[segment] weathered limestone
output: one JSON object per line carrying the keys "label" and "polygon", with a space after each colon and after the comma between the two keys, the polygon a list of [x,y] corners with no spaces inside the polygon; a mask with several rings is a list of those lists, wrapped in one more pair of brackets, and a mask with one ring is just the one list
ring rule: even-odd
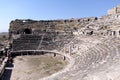
{"label": "weathered limestone", "polygon": [[120,14],[120,5],[117,5],[117,6],[113,8],[108,10],[108,14]]}
{"label": "weathered limestone", "polygon": [[[119,27],[120,23],[120,19],[118,14],[114,15],[111,15],[103,16],[100,18],[93,17],[89,18],[74,19],[62,20],[54,20],[44,21],[24,20],[16,20],[11,22],[10,25],[9,33],[10,35],[10,39],[13,40],[13,50],[20,50],[25,49],[23,50],[29,49],[27,50],[42,49],[54,49],[59,47],[64,46],[64,44],[68,43],[72,38],[73,37],[77,35],[84,35],[88,36],[93,35],[113,36],[117,36],[117,38],[120,34],[120,29]],[[28,46],[31,45],[33,46]],[[53,47],[50,47],[51,46]]]}
{"label": "weathered limestone", "polygon": [[12,34],[25,34],[26,32],[27,31],[32,34],[43,34],[45,32],[59,32],[57,33],[62,32],[68,34],[72,32],[70,31],[76,30],[80,28],[86,24],[92,21],[94,21],[98,19],[95,17],[91,17],[89,18],[74,19],[62,20],[50,20],[46,21],[48,20],[43,21],[43,20],[38,21],[30,20],[20,20],[16,19],[15,21],[11,21],[10,25],[9,34],[10,32],[10,36],[11,38]]}
{"label": "weathered limestone", "polygon": [[[70,57],[70,61],[71,63],[65,69],[60,72],[54,74],[49,77],[41,79],[42,80],[120,80],[120,29],[120,15],[119,8],[120,6],[117,6],[117,8],[110,9],[112,10],[107,13],[111,15],[109,15],[103,16],[99,18],[94,17],[86,18],[76,19],[56,20],[47,20],[43,21],[43,20],[39,21],[29,20],[16,20],[11,22],[10,25],[9,34],[10,32],[10,38],[12,41],[13,53],[15,50],[15,52],[24,50],[28,51],[41,50],[49,50],[54,52],[52,53],[56,53],[53,51],[58,51],[62,54],[67,55]],[[118,76],[113,76],[116,75]]]}

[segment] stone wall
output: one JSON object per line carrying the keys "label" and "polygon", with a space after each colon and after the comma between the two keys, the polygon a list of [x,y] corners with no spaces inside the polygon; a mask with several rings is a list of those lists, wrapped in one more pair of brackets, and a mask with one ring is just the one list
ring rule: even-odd
{"label": "stone wall", "polygon": [[11,38],[12,34],[23,34],[27,31],[24,30],[29,29],[32,34],[42,34],[46,32],[55,32],[59,33],[64,32],[62,33],[68,34],[75,30],[80,29],[82,27],[83,27],[89,23],[95,20],[97,20],[97,18],[95,17],[89,17],[91,18],[86,18],[74,19],[58,20],[42,20],[38,21],[32,20],[18,20],[18,19],[14,21],[11,21],[10,26],[9,33]]}
{"label": "stone wall", "polygon": [[108,9],[108,14],[117,14],[117,8],[115,7],[113,8],[109,10]]}
{"label": "stone wall", "polygon": [[21,20],[17,19],[13,21],[11,21],[10,26],[9,32],[9,36],[13,43],[13,49],[14,51],[19,50],[27,50],[44,49],[50,49],[48,50],[54,49],[58,49],[62,47],[74,38],[74,36],[78,35],[82,35],[87,36],[94,35],[98,36],[96,35],[110,36],[114,36],[118,37],[120,34],[120,15],[115,13],[119,13],[120,6],[116,6],[118,7],[111,9],[108,13],[112,15],[106,15],[98,18],[96,17],[80,18],[76,19],[72,18],[73,19],[57,20],[41,20],[39,21],[27,19],[28,20]]}
{"label": "stone wall", "polygon": [[120,28],[119,26],[120,24],[120,16],[119,14],[116,14],[112,15],[106,15],[99,18],[95,17],[85,18],[74,19],[58,20],[43,20],[45,21],[41,20],[40,21],[30,20],[19,20],[11,21],[10,25],[9,34],[11,39],[16,39],[18,36],[18,39],[20,34],[25,34],[42,35],[46,33],[46,32],[51,34],[62,35],[70,35],[74,33],[72,32],[77,32],[79,29],[79,31],[81,30],[83,34],[90,31],[93,31],[93,33],[100,34],[102,34],[98,32],[100,31],[101,32],[111,31],[109,33],[113,31],[115,31],[119,32]]}
{"label": "stone wall", "polygon": [[108,10],[108,14],[120,14],[120,5],[117,5],[117,6],[113,8]]}

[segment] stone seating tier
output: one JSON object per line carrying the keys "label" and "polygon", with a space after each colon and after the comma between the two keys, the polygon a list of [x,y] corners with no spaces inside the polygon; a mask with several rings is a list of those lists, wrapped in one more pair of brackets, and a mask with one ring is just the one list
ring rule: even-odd
{"label": "stone seating tier", "polygon": [[[53,35],[49,35],[45,34],[46,35],[21,35],[21,37],[17,39],[15,39],[13,40],[13,44],[12,48],[13,46],[13,51],[20,50],[32,50],[41,49],[45,49],[49,50],[64,46],[64,44],[66,44],[70,41],[73,36],[69,35],[61,35],[57,36],[52,34]],[[39,45],[39,49],[38,47]]]}

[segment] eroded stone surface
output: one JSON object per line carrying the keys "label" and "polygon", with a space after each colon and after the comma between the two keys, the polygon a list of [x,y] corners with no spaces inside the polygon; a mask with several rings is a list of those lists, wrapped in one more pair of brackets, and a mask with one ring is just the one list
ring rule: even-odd
{"label": "eroded stone surface", "polygon": [[[9,32],[10,34],[10,39],[13,40],[13,51],[26,50],[54,50],[58,51],[65,56],[65,54],[69,55],[69,62],[72,62],[65,68],[68,68],[60,72],[54,74],[48,77],[46,77],[39,80],[120,80],[120,67],[119,69],[120,63],[120,21],[119,6],[111,11],[107,13],[111,15],[106,15],[99,18],[95,17],[85,18],[76,19],[56,20],[42,20],[38,21],[32,20],[19,20],[11,21],[10,26]],[[114,12],[115,9],[117,9],[117,12]]]}

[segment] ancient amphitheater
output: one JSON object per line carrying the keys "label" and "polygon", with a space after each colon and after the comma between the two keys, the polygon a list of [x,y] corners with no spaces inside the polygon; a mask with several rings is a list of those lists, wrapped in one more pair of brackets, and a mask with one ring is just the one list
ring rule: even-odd
{"label": "ancient amphitheater", "polygon": [[11,21],[10,25],[9,34],[12,44],[12,49],[11,54],[12,56],[19,55],[20,55],[26,52],[33,53],[38,51],[47,52],[58,54],[59,54],[66,57],[69,62],[69,63],[65,68],[58,72],[51,75],[52,76],[45,77],[39,80],[120,80],[120,7],[118,4],[118,6],[114,8],[109,10],[107,15],[97,18],[98,17],[83,18],[77,19],[71,18],[73,19],[59,20],[42,20],[38,21],[27,19],[29,20],[19,20]]}

